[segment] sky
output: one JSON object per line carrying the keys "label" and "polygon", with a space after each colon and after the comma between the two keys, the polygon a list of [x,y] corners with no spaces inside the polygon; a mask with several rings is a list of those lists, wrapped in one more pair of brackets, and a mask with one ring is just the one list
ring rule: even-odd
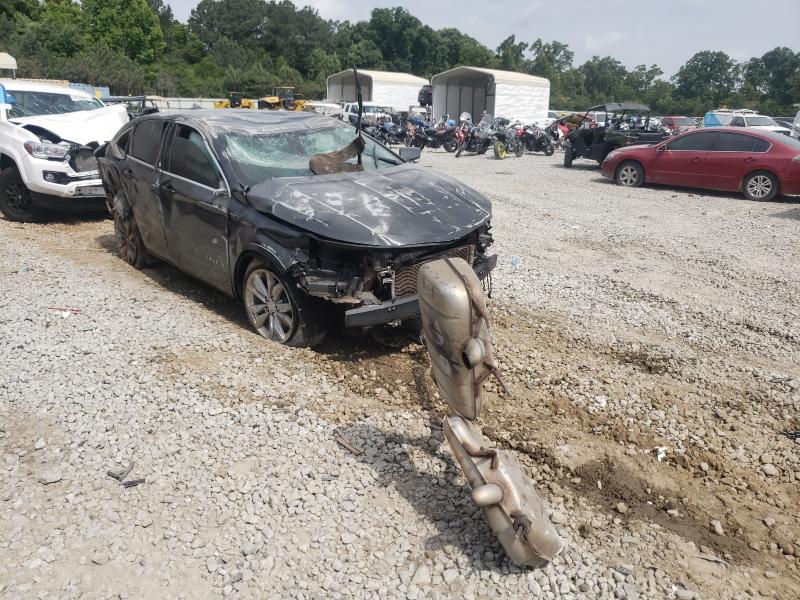
{"label": "sky", "polygon": [[[368,19],[372,8],[402,6],[432,28],[455,27],[494,50],[508,35],[516,34],[516,41],[557,40],[569,45],[575,55],[575,65],[581,64],[595,55],[615,57],[629,68],[639,64],[658,64],[669,78],[696,52],[702,50],[722,50],[739,62],[757,56],[777,46],[786,46],[800,52],[800,0],[600,0],[447,0],[363,0],[359,2],[332,0],[293,0],[297,6],[307,5],[315,7],[323,18],[355,21]],[[187,19],[197,0],[168,0],[176,17],[183,22]]]}

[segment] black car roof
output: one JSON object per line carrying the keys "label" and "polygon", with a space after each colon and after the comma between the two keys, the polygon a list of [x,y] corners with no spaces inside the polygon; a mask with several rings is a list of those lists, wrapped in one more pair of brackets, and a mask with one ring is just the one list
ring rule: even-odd
{"label": "black car roof", "polygon": [[[158,113],[141,119],[166,119],[199,124],[213,132],[241,130],[251,134],[266,133],[272,133],[329,127],[338,123],[333,119],[313,112],[273,110],[229,109],[197,109],[177,112]],[[337,125],[344,125],[341,121]]]}
{"label": "black car roof", "polygon": [[632,110],[636,110],[650,112],[649,106],[635,103],[606,103],[608,104],[599,105],[589,109],[585,112],[590,112],[604,110],[609,111]]}

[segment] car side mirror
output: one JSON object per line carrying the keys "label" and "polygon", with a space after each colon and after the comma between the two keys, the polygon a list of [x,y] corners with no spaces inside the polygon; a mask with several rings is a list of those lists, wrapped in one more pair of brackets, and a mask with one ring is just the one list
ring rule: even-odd
{"label": "car side mirror", "polygon": [[416,147],[401,147],[399,150],[399,155],[401,159],[405,162],[414,162],[420,159],[421,153],[421,149]]}
{"label": "car side mirror", "polygon": [[663,152],[667,149],[666,145],[662,145],[657,148],[657,152]]}

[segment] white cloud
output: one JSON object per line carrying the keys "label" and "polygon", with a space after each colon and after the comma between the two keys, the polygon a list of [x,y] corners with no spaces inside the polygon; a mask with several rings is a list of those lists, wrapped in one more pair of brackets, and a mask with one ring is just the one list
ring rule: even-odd
{"label": "white cloud", "polygon": [[598,35],[590,33],[585,34],[584,39],[584,45],[586,49],[592,52],[601,51],[611,46],[615,45],[625,37],[621,33],[614,31],[602,34]]}

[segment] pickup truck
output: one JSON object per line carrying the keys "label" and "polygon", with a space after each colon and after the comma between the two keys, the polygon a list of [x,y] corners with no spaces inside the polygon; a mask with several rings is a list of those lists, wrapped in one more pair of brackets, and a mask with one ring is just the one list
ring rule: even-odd
{"label": "pickup truck", "polygon": [[8,219],[14,221],[40,221],[51,211],[88,211],[103,210],[106,195],[98,172],[94,149],[110,140],[129,117],[124,105],[107,106],[88,93],[62,85],[11,79],[0,79],[0,211]]}

